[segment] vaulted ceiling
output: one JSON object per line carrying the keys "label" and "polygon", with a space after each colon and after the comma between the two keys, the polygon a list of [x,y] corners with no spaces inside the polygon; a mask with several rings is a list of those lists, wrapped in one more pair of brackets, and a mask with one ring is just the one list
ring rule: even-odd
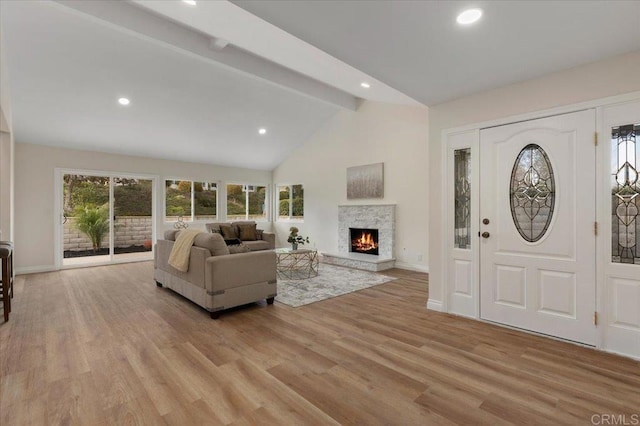
{"label": "vaulted ceiling", "polygon": [[[354,111],[361,99],[407,104],[433,104],[630,51],[640,50],[640,1],[530,1],[472,2],[485,11],[481,21],[465,28],[455,23],[456,15],[472,3],[445,1],[197,1],[194,7],[182,1],[133,1],[0,1],[0,98],[3,110],[9,118],[17,141],[118,153],[270,170],[340,110]],[[128,107],[116,103],[121,96],[132,100]],[[260,136],[258,128],[266,128],[266,134]]]}
{"label": "vaulted ceiling", "polygon": [[[357,0],[337,1],[232,0],[237,5],[318,48],[427,105],[431,105],[484,90],[498,87],[640,49],[640,1],[593,0],[589,1],[569,0],[539,1],[508,0],[498,1],[361,1]],[[473,25],[461,26],[456,21],[456,15],[472,6],[483,10],[482,19]]]}

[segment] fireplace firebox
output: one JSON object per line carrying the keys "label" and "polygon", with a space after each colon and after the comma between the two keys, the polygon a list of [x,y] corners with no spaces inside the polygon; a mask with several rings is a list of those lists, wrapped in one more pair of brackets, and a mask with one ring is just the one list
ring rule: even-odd
{"label": "fireplace firebox", "polygon": [[379,255],[378,229],[349,228],[351,245],[351,252],[364,253],[364,254]]}

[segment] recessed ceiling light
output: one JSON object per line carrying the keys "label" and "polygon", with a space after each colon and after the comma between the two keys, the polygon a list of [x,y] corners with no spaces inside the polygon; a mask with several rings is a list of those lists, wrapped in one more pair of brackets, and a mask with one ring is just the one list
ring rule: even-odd
{"label": "recessed ceiling light", "polygon": [[462,25],[468,25],[473,23],[477,21],[481,18],[483,13],[481,9],[473,8],[475,9],[468,9],[464,11],[457,16],[457,22]]}
{"label": "recessed ceiling light", "polygon": [[118,99],[118,103],[125,106],[130,104],[130,100],[128,98],[122,97]]}
{"label": "recessed ceiling light", "polygon": [[266,134],[267,130],[264,128],[260,128],[258,131],[259,134],[262,135]]}
{"label": "recessed ceiling light", "polygon": [[196,1],[194,0],[183,0],[183,2],[191,6],[196,6]]}
{"label": "recessed ceiling light", "polygon": [[361,87],[369,89],[367,88],[370,88],[370,84],[366,82],[362,82],[360,85],[361,85]]}

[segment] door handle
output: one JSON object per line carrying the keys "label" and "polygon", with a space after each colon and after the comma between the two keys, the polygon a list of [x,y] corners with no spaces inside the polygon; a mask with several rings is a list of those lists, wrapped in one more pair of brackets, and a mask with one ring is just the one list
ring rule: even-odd
{"label": "door handle", "polygon": [[485,231],[485,232],[482,233],[481,236],[486,239],[487,237],[488,239],[490,237],[490,233]]}

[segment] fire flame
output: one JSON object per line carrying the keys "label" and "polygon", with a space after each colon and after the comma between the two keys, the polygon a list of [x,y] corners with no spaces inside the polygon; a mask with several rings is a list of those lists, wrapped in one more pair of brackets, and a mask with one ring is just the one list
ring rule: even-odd
{"label": "fire flame", "polygon": [[371,233],[363,231],[360,237],[352,241],[352,246],[359,251],[364,251],[373,250],[377,248],[378,244],[375,242]]}

